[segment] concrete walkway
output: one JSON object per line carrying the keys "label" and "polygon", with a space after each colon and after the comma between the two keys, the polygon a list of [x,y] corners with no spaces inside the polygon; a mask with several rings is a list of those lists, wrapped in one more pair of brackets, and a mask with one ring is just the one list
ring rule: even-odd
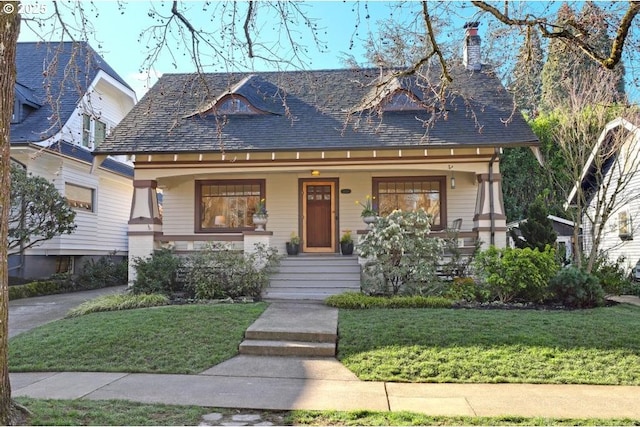
{"label": "concrete walkway", "polygon": [[[412,411],[434,415],[494,416],[506,415],[538,417],[583,418],[628,418],[640,420],[640,387],[628,386],[548,385],[516,384],[415,384],[360,381],[334,358],[313,358],[240,355],[196,375],[178,375],[84,372],[10,373],[13,396],[62,399],[121,399],[139,402],[195,405],[209,407],[285,410],[297,409],[342,410]],[[304,317],[291,315],[279,304],[278,324],[288,323],[292,329],[304,324]],[[260,323],[271,315],[269,307]],[[331,323],[330,328],[337,328],[337,323]]]}

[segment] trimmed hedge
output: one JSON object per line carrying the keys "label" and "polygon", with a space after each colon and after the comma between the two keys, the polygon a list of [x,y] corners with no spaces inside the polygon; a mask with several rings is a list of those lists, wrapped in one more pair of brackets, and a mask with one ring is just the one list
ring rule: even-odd
{"label": "trimmed hedge", "polygon": [[355,292],[349,292],[331,296],[325,299],[325,304],[333,307],[347,309],[391,308],[452,308],[453,301],[447,298],[430,296],[395,296],[391,297],[375,296],[370,296]]}
{"label": "trimmed hedge", "polygon": [[56,294],[68,292],[72,290],[66,283],[55,280],[51,280],[47,281],[36,281],[23,285],[9,286],[9,300],[14,300],[24,298],[39,296]]}

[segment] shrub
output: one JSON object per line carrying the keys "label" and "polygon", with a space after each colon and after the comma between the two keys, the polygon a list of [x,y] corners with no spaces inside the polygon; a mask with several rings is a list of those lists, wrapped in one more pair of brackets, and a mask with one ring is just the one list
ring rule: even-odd
{"label": "shrub", "polygon": [[126,285],[128,280],[128,264],[126,260],[115,262],[112,256],[105,256],[96,260],[90,259],[82,265],[81,272],[75,280],[75,288],[79,290],[87,290],[122,285]]}
{"label": "shrub", "polygon": [[630,276],[630,272],[626,262],[626,258],[622,255],[612,262],[605,254],[599,254],[595,262],[591,273],[597,277],[602,287],[606,293],[618,295],[622,294],[623,290],[629,287],[631,281]]}
{"label": "shrub", "polygon": [[269,275],[280,260],[275,249],[264,245],[256,245],[254,253],[248,254],[233,250],[229,244],[213,243],[189,257],[186,278],[187,287],[194,289],[196,298],[203,299],[214,299],[248,297],[260,300],[263,289],[269,284]]}
{"label": "shrub", "polygon": [[181,286],[177,281],[177,273],[183,266],[183,262],[181,258],[177,256],[169,249],[161,249],[154,252],[150,257],[144,258],[136,258],[133,260],[136,271],[136,279],[133,284],[132,288],[133,294],[147,294],[160,293],[166,295],[170,295],[181,290]]}
{"label": "shrub", "polygon": [[527,302],[540,302],[545,299],[549,281],[555,274],[559,267],[555,260],[555,250],[548,246],[542,253],[537,249],[529,249],[510,248],[498,249],[493,246],[479,253],[474,262],[477,271],[481,282],[485,285],[492,296],[503,303],[511,302],[516,300]]}
{"label": "shrub", "polygon": [[348,292],[342,294],[330,296],[325,300],[325,304],[333,307],[347,309],[389,308],[450,308],[453,302],[448,298],[429,296],[396,296],[390,297],[370,296],[355,292]]}
{"label": "shrub", "polygon": [[568,307],[585,308],[599,306],[604,303],[604,291],[596,276],[574,266],[569,266],[559,271],[551,280],[549,286],[551,293],[550,300],[559,302]]}
{"label": "shrub", "polygon": [[9,287],[9,299],[12,300],[37,296],[57,294],[65,292],[69,290],[64,282],[53,280],[47,281],[36,281],[23,285],[13,286]]}
{"label": "shrub", "polygon": [[71,310],[67,313],[66,317],[77,317],[91,313],[97,312],[122,310],[160,306],[166,305],[170,302],[167,296],[160,294],[143,294],[139,295],[131,294],[115,294],[102,296],[86,302]]}
{"label": "shrub", "polygon": [[456,277],[450,282],[449,282],[443,296],[455,301],[484,302],[488,300],[490,296],[488,290],[477,283],[473,278],[467,277]]}
{"label": "shrub", "polygon": [[360,255],[368,259],[363,268],[363,288],[366,292],[387,295],[394,295],[411,292],[427,293],[434,288],[433,284],[439,280],[437,276],[437,267],[441,258],[442,244],[441,239],[429,237],[431,217],[422,209],[414,212],[404,212],[397,209],[387,216],[379,218],[372,228],[363,238],[359,246]]}

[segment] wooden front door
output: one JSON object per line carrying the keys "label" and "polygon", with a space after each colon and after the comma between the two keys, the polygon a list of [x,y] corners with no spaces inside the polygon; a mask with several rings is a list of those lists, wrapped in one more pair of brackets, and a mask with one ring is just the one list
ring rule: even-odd
{"label": "wooden front door", "polygon": [[336,197],[335,193],[336,185],[335,181],[322,181],[304,181],[302,187],[303,225],[303,251],[308,252],[335,252],[336,248],[336,234],[335,230],[336,224]]}

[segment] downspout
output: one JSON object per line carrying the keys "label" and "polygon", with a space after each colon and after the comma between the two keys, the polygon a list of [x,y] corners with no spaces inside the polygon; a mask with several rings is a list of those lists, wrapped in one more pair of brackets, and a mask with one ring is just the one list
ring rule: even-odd
{"label": "downspout", "polygon": [[490,219],[490,245],[495,245],[495,217],[494,194],[494,189],[493,185],[494,181],[493,174],[493,165],[499,154],[499,149],[495,147],[494,152],[489,162],[489,167],[488,171],[489,175],[489,195],[490,213],[489,211]]}

